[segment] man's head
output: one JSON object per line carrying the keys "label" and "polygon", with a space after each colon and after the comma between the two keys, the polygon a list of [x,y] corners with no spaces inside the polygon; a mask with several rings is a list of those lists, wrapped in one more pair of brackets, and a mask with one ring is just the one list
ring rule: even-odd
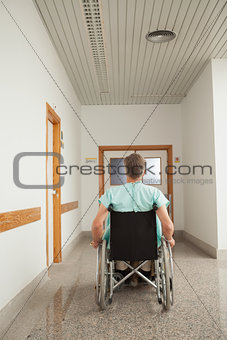
{"label": "man's head", "polygon": [[126,170],[127,177],[128,177],[134,180],[142,178],[145,168],[145,162],[143,158],[140,154],[136,153],[132,153],[124,159],[124,163]]}

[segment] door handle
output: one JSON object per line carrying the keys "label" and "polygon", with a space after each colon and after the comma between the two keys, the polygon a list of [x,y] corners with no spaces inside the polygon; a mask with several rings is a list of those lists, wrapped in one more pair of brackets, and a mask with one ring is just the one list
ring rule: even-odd
{"label": "door handle", "polygon": [[59,196],[57,192],[57,190],[52,190],[52,195],[56,195],[57,199]]}

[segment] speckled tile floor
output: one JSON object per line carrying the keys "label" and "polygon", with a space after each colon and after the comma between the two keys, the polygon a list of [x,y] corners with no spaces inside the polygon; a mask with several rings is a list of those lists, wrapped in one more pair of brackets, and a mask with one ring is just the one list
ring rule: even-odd
{"label": "speckled tile floor", "polygon": [[[59,265],[55,265],[52,269],[47,282],[35,292],[5,336],[4,340],[20,340],[24,339],[35,340],[55,339],[59,340],[88,339],[107,340],[118,339],[202,339],[227,339],[227,261],[219,261],[212,259],[189,244],[182,241],[178,241],[174,250],[175,290],[175,303],[170,312],[164,312],[157,302],[155,290],[147,286],[127,287],[114,294],[112,305],[104,312],[100,311],[95,303],[94,298],[96,251],[89,247],[89,239],[84,237],[77,248]],[[9,321],[4,320],[5,328]]]}

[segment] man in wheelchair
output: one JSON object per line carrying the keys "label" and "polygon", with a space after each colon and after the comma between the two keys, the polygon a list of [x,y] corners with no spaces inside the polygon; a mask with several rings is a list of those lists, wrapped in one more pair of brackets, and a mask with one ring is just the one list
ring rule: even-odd
{"label": "man in wheelchair", "polygon": [[[127,176],[127,183],[123,185],[112,187],[105,192],[99,200],[100,206],[92,225],[92,234],[93,238],[91,245],[97,249],[104,239],[107,244],[107,248],[110,248],[110,236],[113,222],[110,222],[111,217],[109,211],[109,206],[114,212],[127,213],[129,214],[119,214],[121,219],[117,217],[118,227],[123,220],[122,217],[129,217],[130,213],[133,214],[131,218],[132,226],[136,216],[143,216],[147,219],[150,212],[155,210],[154,217],[154,233],[151,237],[156,238],[154,249],[154,254],[156,254],[161,247],[162,243],[162,238],[165,238],[171,254],[170,246],[172,248],[175,244],[173,237],[174,227],[167,210],[169,202],[160,190],[152,186],[143,184],[142,179],[145,172],[145,162],[142,156],[137,153],[134,153],[125,158],[124,162]],[[141,277],[151,284],[150,277],[155,275],[152,264],[158,261],[158,255],[144,255],[147,260],[142,266],[141,263],[140,255],[135,255],[138,258],[134,258],[134,253],[128,262],[124,260],[129,256],[124,251],[124,245],[120,246],[121,242],[121,234],[124,228],[124,224],[118,232],[117,248],[123,247],[122,251],[115,250],[115,255],[111,255],[114,260],[115,272],[119,273],[124,277],[130,277],[133,281],[136,276]],[[128,274],[128,269],[136,267],[133,275]],[[140,231],[140,225],[136,225],[135,234]],[[142,242],[143,246],[146,242],[146,235],[142,235],[144,239]],[[157,292],[160,303],[160,286]],[[106,220],[106,227],[103,233],[103,225]],[[113,243],[115,237],[113,233],[111,237]],[[161,268],[160,262],[155,264]],[[113,221],[117,218],[112,214]],[[150,227],[146,232],[150,234]],[[156,282],[157,280],[157,267],[156,269]],[[123,259],[119,258],[122,253]],[[157,287],[157,282],[153,286]],[[140,236],[136,236],[139,240]],[[148,238],[151,236],[147,235]]]}

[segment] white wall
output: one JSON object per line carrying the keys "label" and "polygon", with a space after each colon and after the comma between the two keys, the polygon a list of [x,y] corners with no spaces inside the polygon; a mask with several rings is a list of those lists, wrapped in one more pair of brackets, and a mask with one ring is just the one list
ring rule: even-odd
{"label": "white wall", "polygon": [[[189,92],[187,96],[182,103],[182,114],[183,154],[183,160],[184,164],[193,165],[211,165],[213,170],[213,176],[207,174],[203,176],[198,173],[196,176],[189,176],[199,182],[194,184],[185,182],[184,187],[184,213],[185,218],[184,223],[185,231],[214,247],[217,248],[217,229],[216,206],[215,162],[214,149],[214,128],[213,105],[212,80],[211,62],[207,67]],[[204,179],[214,182],[211,184],[202,184]]]}
{"label": "white wall", "polygon": [[215,150],[216,172],[217,201],[217,210],[218,232],[218,249],[227,249],[227,212],[226,205],[227,183],[227,173],[226,140],[227,116],[227,59],[216,59],[212,61],[213,92],[214,102],[213,101],[214,109],[214,118],[215,140]]}
{"label": "white wall", "polygon": [[[116,106],[82,106],[82,119],[98,145],[130,145],[144,123],[153,109],[153,105],[125,105]],[[137,138],[133,145],[148,145],[173,144],[173,157],[177,156],[182,157],[181,114],[180,105],[160,105]],[[98,205],[97,201],[98,195],[98,176],[82,176],[82,215],[85,213],[89,205],[94,201],[94,203],[90,208],[83,219],[82,226],[84,230],[90,230],[92,221],[97,211]],[[183,184],[174,184],[174,205],[175,225],[176,229],[183,229]],[[98,148],[84,129],[82,129],[81,139],[82,143],[82,164],[85,164],[85,157],[98,157]]]}
{"label": "white wall", "polygon": [[[13,182],[13,158],[18,152],[31,151],[37,152],[46,150],[46,102],[57,107],[56,112],[60,115],[64,134],[65,149],[61,151],[66,163],[77,163],[80,159],[80,125],[76,117],[29,46],[12,20],[1,5],[0,16],[1,27],[0,34],[1,57],[0,70],[0,92],[1,96],[0,127],[1,165],[0,211],[4,212],[41,206],[41,220],[0,234],[0,309],[10,301],[19,291],[42,271],[46,266],[45,190],[24,190],[15,186]],[[44,27],[32,1],[21,0],[17,1],[9,0],[5,2],[13,15],[62,89],[76,109],[80,112],[80,105],[61,63],[51,43]],[[27,183],[45,183],[45,158],[22,164]],[[62,188],[62,203],[78,200],[80,205],[80,182],[78,177],[72,176],[66,178],[65,184]],[[80,217],[80,210],[78,209],[62,215],[62,244],[73,229]]]}

